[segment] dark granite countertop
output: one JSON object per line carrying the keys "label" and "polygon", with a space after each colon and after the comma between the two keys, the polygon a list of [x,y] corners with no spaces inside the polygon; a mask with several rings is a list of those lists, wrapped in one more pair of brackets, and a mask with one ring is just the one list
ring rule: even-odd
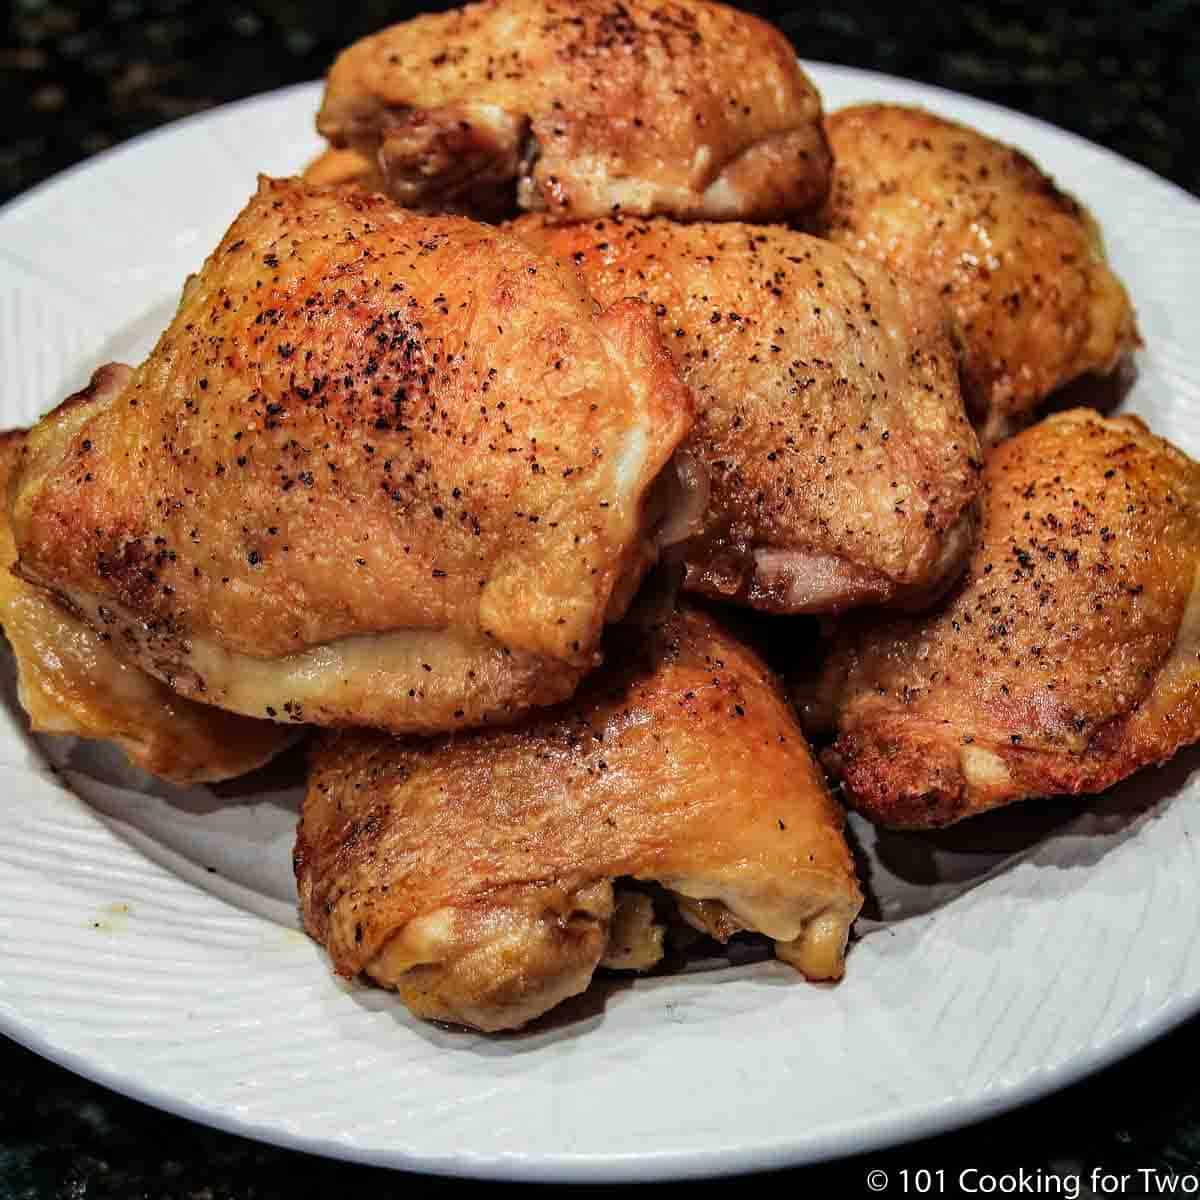
{"label": "dark granite countertop", "polygon": [[[842,0],[835,5],[785,8],[749,5],[779,23],[805,57],[868,67],[966,92],[1042,117],[1110,147],[1200,195],[1200,4],[1190,1],[950,4],[912,0],[900,6]],[[0,145],[0,201],[79,160],[171,119],[252,93],[319,76],[339,46],[411,10],[379,0],[332,4],[312,1],[92,0],[75,4],[17,0],[9,6],[0,54],[0,110],[7,128]],[[209,1130],[114,1095],[0,1038],[0,1200],[54,1197],[184,1197],[192,1199],[325,1196],[350,1187],[361,1200],[394,1195],[414,1181],[396,1174],[320,1161]],[[1118,1066],[1036,1105],[962,1132],[859,1160],[789,1172],[786,1183],[862,1193],[866,1169],[943,1168],[952,1181],[960,1168],[1135,1172],[1139,1168],[1200,1173],[1200,1084],[1188,1069],[1200,1058],[1200,1022],[1193,1022]],[[1134,1173],[1124,1195],[1142,1195]]]}

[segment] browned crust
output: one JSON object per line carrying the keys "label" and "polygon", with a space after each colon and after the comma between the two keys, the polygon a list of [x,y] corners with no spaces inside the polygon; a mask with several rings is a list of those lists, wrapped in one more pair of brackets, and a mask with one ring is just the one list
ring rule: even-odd
{"label": "browned crust", "polygon": [[838,737],[823,759],[853,805],[883,825],[914,828],[936,827],[1025,797],[1098,792],[1200,738],[1200,602],[1195,586],[1200,558],[1200,467],[1129,415],[1107,420],[1084,409],[1049,418],[996,448],[985,467],[984,533],[962,584],[928,616],[849,624],[840,631],[809,704],[817,723],[832,718]]}
{"label": "browned crust", "polygon": [[427,912],[490,903],[504,888],[545,886],[571,893],[599,880],[630,876],[671,884],[694,876],[769,895],[812,888],[813,902],[852,919],[861,902],[839,812],[810,754],[783,693],[759,659],[708,618],[690,609],[644,635],[626,631],[610,650],[610,664],[590,678],[573,701],[516,727],[427,742],[389,739],[358,732],[326,735],[314,746],[309,789],[297,834],[295,867],[305,928],[328,948],[337,972],[352,976],[364,968],[406,923]]}
{"label": "browned crust", "polygon": [[838,163],[822,226],[829,237],[940,290],[957,317],[963,333],[965,392],[985,442],[991,443],[1028,423],[1039,404],[1053,391],[1086,372],[1109,373],[1140,341],[1128,296],[1106,262],[1099,230],[1087,211],[1021,151],[922,109],[878,103],[852,106],[830,115],[825,122]]}
{"label": "browned crust", "polygon": [[[691,425],[694,405],[642,304],[631,299],[600,310],[572,272],[509,234],[462,218],[404,213],[383,196],[266,178],[183,296],[178,312],[148,360],[115,392],[110,373],[37,424],[14,493],[13,519],[22,576],[56,591],[117,638],[139,665],[188,695],[257,716],[304,708],[306,721],[376,724],[402,732],[443,730],[510,716],[530,704],[562,699],[593,664],[604,621],[618,616],[653,554],[644,526],[650,487]],[[391,703],[332,702],[282,683],[269,696],[235,699],[230,669],[244,681],[261,661],[278,664],[365,636],[453,639],[441,660],[416,657],[371,688]]]}
{"label": "browned crust", "polygon": [[798,219],[812,214],[827,194],[831,162],[816,90],[800,68],[788,39],[766,22],[725,5],[697,0],[569,0],[487,0],[391,26],[347,48],[332,65],[318,121],[318,129],[337,147],[350,147],[381,163],[393,194],[405,205],[472,212],[517,204],[567,220],[624,212],[664,212],[682,218]]}
{"label": "browned crust", "polygon": [[[698,419],[684,450],[710,474],[703,528],[682,547],[689,590],[774,612],[834,612],[865,604],[927,605],[952,583],[972,550],[981,463],[978,441],[963,411],[952,323],[938,295],[832,243],[790,230],[732,222],[681,224],[661,218],[618,218],[568,225],[525,216],[509,226],[518,235],[579,269],[592,293],[605,302],[630,293],[652,305],[665,343],[697,397]],[[787,570],[787,560],[837,575],[828,596],[800,595]]]}

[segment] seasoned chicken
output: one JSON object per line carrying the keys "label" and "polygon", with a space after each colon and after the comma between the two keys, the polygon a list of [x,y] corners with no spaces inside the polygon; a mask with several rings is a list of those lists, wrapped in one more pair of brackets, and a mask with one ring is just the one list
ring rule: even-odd
{"label": "seasoned chicken", "polygon": [[316,186],[353,185],[369,191],[386,191],[383,179],[374,168],[372,162],[354,150],[330,148],[323,152],[304,169],[302,176],[304,182]]}
{"label": "seasoned chicken", "polygon": [[843,781],[848,800],[874,820],[897,827],[936,827],[1025,797],[1101,791],[1148,764],[1161,762],[1200,736],[1200,466],[1128,415],[1106,420],[1088,410],[1073,410],[1050,418],[994,449],[986,464],[983,533],[963,585],[934,614],[873,624],[846,622],[808,707],[813,725],[832,721],[838,736],[826,763]]}
{"label": "seasoned chicken", "polygon": [[770,220],[810,216],[826,197],[831,169],[818,95],[784,36],[763,21],[724,5],[693,0],[486,0],[447,12],[420,16],[364,39],[343,52],[330,71],[317,129],[337,147],[357,150],[377,165],[392,195],[405,206],[496,218],[522,209],[543,210],[563,220],[623,213],[664,213],[687,218]]}
{"label": "seasoned chicken", "polygon": [[621,219],[558,227],[529,216],[514,223],[515,232],[578,266],[593,294],[604,303],[635,295],[654,305],[666,344],[698,400],[698,421],[684,448],[710,475],[708,502],[698,532],[685,544],[688,588],[777,612],[835,612],[860,604],[925,604],[954,579],[970,552],[975,532],[980,463],[978,442],[963,410],[949,319],[936,295],[826,241],[788,230],[731,223],[680,225],[661,219]]}
{"label": "seasoned chicken", "polygon": [[825,123],[837,164],[825,219],[827,236],[852,250],[878,258],[893,269],[939,289],[961,322],[965,344],[964,381],[968,401],[986,442],[993,442],[1021,427],[1050,392],[1085,372],[1109,373],[1138,342],[1133,309],[1123,287],[1106,263],[1099,230],[1089,214],[1018,150],[925,111],[895,105],[869,104],[840,110]]}
{"label": "seasoned chicken", "polygon": [[510,718],[519,709],[564,699],[593,664],[603,623],[620,616],[653,553],[655,510],[668,502],[673,471],[651,489],[691,422],[692,399],[663,348],[650,310],[634,299],[599,310],[574,274],[507,234],[458,218],[416,217],[380,197],[266,179],[198,275],[189,281],[176,316],[149,357],[130,377],[109,374],[44,418],[32,431],[12,497],[20,575],[70,602],[128,658],[191,697],[244,713],[295,722],[375,725],[399,731],[433,731]]}
{"label": "seasoned chicken", "polygon": [[[293,739],[291,731],[271,722],[246,718],[178,697],[164,684],[123,661],[112,650],[109,639],[57,604],[46,592],[17,578],[11,571],[16,552],[6,509],[0,506],[0,623],[17,659],[19,699],[34,731],[116,741],[135,766],[174,783],[195,783],[236,777],[263,765]],[[0,434],[0,496],[7,493],[10,473],[26,434],[20,430]]]}
{"label": "seasoned chicken", "polygon": [[597,965],[644,970],[661,955],[662,933],[649,897],[613,880],[655,880],[681,899],[685,919],[722,937],[749,928],[776,940],[776,953],[813,980],[840,978],[848,931],[862,903],[840,816],[783,694],[760,661],[702,613],[686,610],[640,634],[627,628],[603,669],[588,679],[573,701],[514,728],[422,741],[355,732],[324,735],[316,749],[296,843],[295,864],[304,925],[329,950],[335,970],[344,977],[365,974],[392,988],[417,1015],[491,1030],[518,1027],[587,987]]}

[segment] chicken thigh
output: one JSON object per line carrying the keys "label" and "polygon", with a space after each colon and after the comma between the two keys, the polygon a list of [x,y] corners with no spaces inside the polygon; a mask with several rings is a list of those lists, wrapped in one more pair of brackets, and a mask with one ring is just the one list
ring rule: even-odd
{"label": "chicken thigh", "polygon": [[192,698],[277,721],[375,725],[399,731],[432,731],[511,718],[521,708],[563,700],[593,664],[603,623],[620,616],[655,551],[652,525],[670,490],[651,488],[692,423],[692,400],[661,344],[651,311],[634,299],[599,310],[575,275],[510,235],[460,218],[416,217],[375,196],[266,179],[198,275],[189,281],[176,316],[149,357],[131,376],[98,375],[91,390],[62,404],[31,431],[11,496],[19,574],[71,603],[121,654]]}
{"label": "chicken thigh", "polygon": [[597,965],[643,970],[658,960],[662,938],[649,897],[614,884],[614,879],[655,880],[678,897],[684,919],[723,938],[740,929],[757,930],[776,940],[776,953],[813,980],[840,978],[848,931],[863,902],[836,807],[783,694],[760,661],[704,614],[686,610],[644,631],[620,630],[605,668],[587,680],[574,700],[516,727],[423,742],[355,732],[324,735],[314,752],[309,787],[297,836],[295,863],[304,925],[328,950],[339,975],[366,974],[396,991],[417,1015],[491,1030],[518,1027],[587,987]]}
{"label": "chicken thigh", "polygon": [[876,257],[895,270],[940,290],[960,321],[965,344],[964,383],[969,405],[986,442],[993,442],[1026,424],[1042,400],[1058,387],[1087,372],[1109,373],[1138,342],[1134,314],[1124,288],[1106,264],[1099,230],[1089,214],[1022,153],[963,126],[918,109],[886,104],[867,104],[834,112],[825,123],[837,164],[825,219],[826,236],[856,252]]}
{"label": "chicken thigh", "polygon": [[980,466],[977,438],[963,411],[951,325],[936,294],[823,240],[777,227],[622,219],[559,227],[528,216],[512,224],[514,231],[579,267],[592,293],[603,302],[634,295],[654,305],[666,345],[697,397],[698,419],[684,449],[710,475],[707,512],[684,548],[688,588],[776,612],[835,612],[863,604],[926,604],[956,577],[973,547]]}
{"label": "chicken thigh", "polygon": [[[0,622],[16,658],[20,702],[36,732],[115,741],[134,765],[166,781],[187,784],[233,778],[265,764],[294,738],[291,731],[270,721],[247,718],[176,696],[167,686],[117,657],[108,638],[60,606],[44,591],[17,578],[11,571],[16,552],[6,510],[0,507]],[[0,434],[0,496],[7,492],[10,474],[26,435],[20,430]]]}
{"label": "chicken thigh", "polygon": [[356,149],[377,165],[393,197],[405,206],[496,218],[524,208],[571,220],[621,212],[726,219],[798,219],[812,214],[826,196],[831,168],[818,95],[782,34],[752,15],[704,0],[488,0],[448,12],[420,16],[364,39],[343,52],[330,71],[317,127],[336,147]]}
{"label": "chicken thigh", "polygon": [[1200,466],[1129,415],[1106,420],[1088,409],[1054,416],[997,447],[987,461],[982,536],[963,585],[931,615],[870,624],[847,620],[806,707],[810,727],[832,724],[838,736],[825,762],[843,782],[848,801],[882,824],[915,828],[939,826],[1025,797],[1100,791],[1200,737]]}

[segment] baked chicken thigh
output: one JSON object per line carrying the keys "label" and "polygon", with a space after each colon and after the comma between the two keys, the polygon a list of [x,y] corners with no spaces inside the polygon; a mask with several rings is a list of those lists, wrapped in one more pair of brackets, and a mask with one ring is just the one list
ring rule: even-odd
{"label": "baked chicken thigh", "polygon": [[825,219],[826,236],[856,252],[876,257],[895,270],[940,290],[959,320],[965,345],[964,382],[969,404],[985,441],[993,442],[1026,424],[1042,400],[1058,387],[1087,372],[1109,373],[1138,342],[1134,314],[1124,288],[1106,264],[1099,230],[1089,214],[1022,153],[966,127],[918,109],[886,104],[866,104],[834,112],[825,123],[837,164]]}
{"label": "baked chicken thigh", "polygon": [[620,616],[654,553],[654,513],[670,496],[652,486],[692,423],[692,399],[662,346],[651,311],[634,299],[599,310],[573,273],[510,235],[460,218],[417,217],[378,197],[266,179],[198,275],[188,282],[176,316],[147,360],[131,374],[101,373],[90,391],[61,405],[31,431],[11,498],[19,574],[70,603],[126,657],[188,696],[244,713],[295,722],[374,725],[400,731],[433,731],[510,718],[521,708],[563,700],[593,664],[603,623]]}
{"label": "baked chicken thigh", "polygon": [[1054,416],[997,447],[987,459],[982,537],[962,586],[931,615],[867,625],[848,618],[806,708],[810,725],[832,724],[838,736],[825,762],[843,782],[848,801],[884,825],[915,828],[938,826],[1029,796],[1098,792],[1200,737],[1200,465],[1149,431],[1135,416],[1104,419],[1087,409]]}
{"label": "baked chicken thigh", "polygon": [[[135,766],[170,782],[188,784],[237,777],[263,765],[292,740],[293,732],[270,721],[251,719],[179,697],[164,684],[123,661],[113,650],[109,639],[60,606],[47,593],[12,574],[15,551],[6,509],[0,506],[0,622],[16,658],[19,699],[35,732],[70,735],[116,742]],[[0,496],[7,493],[10,473],[26,435],[20,430],[0,434]]]}
{"label": "baked chicken thigh", "polygon": [[697,398],[698,420],[684,450],[709,475],[708,507],[684,550],[688,588],[776,612],[837,612],[860,604],[927,604],[957,575],[973,547],[980,465],[977,438],[963,411],[951,325],[938,296],[828,242],[777,227],[623,219],[560,227],[528,216],[512,224],[516,232],[579,267],[592,293],[604,303],[634,295],[653,304],[665,342]]}
{"label": "baked chicken thigh", "polygon": [[760,661],[705,615],[686,610],[644,633],[621,629],[605,667],[587,680],[573,701],[513,728],[425,741],[354,732],[324,735],[315,748],[294,861],[305,927],[328,949],[336,972],[349,978],[361,972],[392,988],[417,1015],[490,1030],[518,1027],[586,988],[597,966],[640,969],[653,965],[662,953],[662,933],[649,898],[613,880],[655,880],[676,895],[684,919],[724,940],[737,929],[757,930],[776,940],[776,953],[813,980],[840,978],[848,931],[862,903],[841,818],[783,694]]}
{"label": "baked chicken thigh", "polygon": [[392,196],[404,206],[495,218],[522,210],[542,210],[566,220],[613,213],[665,213],[686,218],[769,220],[810,216],[826,197],[831,169],[818,95],[782,34],[750,14],[703,0],[486,0],[447,12],[417,17],[366,38],[342,52],[330,71],[317,127],[336,147],[356,149],[376,164]]}

